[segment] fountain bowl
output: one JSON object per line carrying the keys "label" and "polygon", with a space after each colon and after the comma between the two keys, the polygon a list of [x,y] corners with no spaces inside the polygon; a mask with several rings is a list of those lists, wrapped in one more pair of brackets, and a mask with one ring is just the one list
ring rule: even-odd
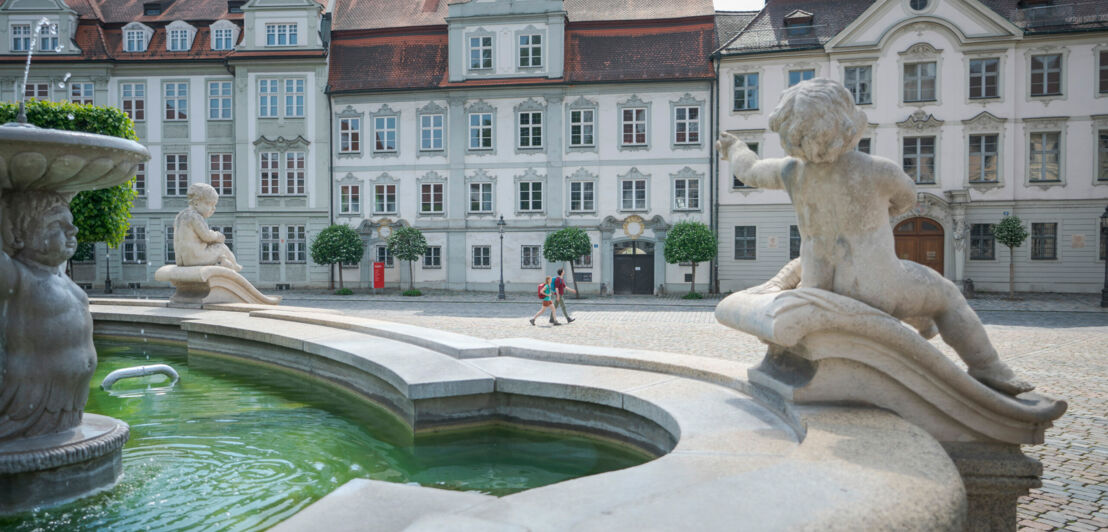
{"label": "fountain bowl", "polygon": [[113,187],[128,181],[134,176],[135,166],[150,159],[147,148],[132,140],[87,133],[39,128],[28,124],[11,123],[0,126],[0,189],[37,190],[70,193]]}

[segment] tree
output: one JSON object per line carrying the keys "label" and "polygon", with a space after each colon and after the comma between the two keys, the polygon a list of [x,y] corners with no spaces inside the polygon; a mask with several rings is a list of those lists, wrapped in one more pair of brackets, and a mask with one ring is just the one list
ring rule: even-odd
{"label": "tree", "polygon": [[390,254],[409,263],[409,290],[414,290],[413,262],[426,253],[427,247],[426,239],[419,229],[412,227],[402,227],[395,230],[387,239],[387,247]]}
{"label": "tree", "polygon": [[340,290],[344,289],[341,263],[355,263],[360,261],[363,255],[365,246],[355,230],[344,224],[336,224],[328,227],[319,233],[312,243],[310,251],[313,262],[320,264],[326,264],[330,265],[339,264],[339,284]]}
{"label": "tree", "polygon": [[546,260],[552,262],[569,262],[574,288],[575,297],[579,298],[580,294],[577,288],[577,283],[575,273],[573,269],[573,262],[582,256],[591,254],[592,244],[586,232],[578,227],[566,227],[547,236],[543,248],[543,255]]}
{"label": "tree", "polygon": [[1009,268],[1009,298],[1014,298],[1014,248],[1021,246],[1028,236],[1028,232],[1024,228],[1019,217],[1014,216],[1005,216],[1000,223],[993,226],[991,230],[996,240],[1009,248],[1010,263]]}
{"label": "tree", "polygon": [[705,224],[694,221],[682,221],[675,224],[668,233],[664,245],[664,258],[667,263],[674,264],[684,262],[692,262],[692,281],[689,294],[695,294],[695,280],[696,268],[698,263],[712,260],[717,254],[717,238]]}

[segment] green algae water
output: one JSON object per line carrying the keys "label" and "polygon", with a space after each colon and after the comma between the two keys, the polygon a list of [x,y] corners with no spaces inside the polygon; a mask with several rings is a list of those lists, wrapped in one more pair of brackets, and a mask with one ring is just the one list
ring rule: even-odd
{"label": "green algae water", "polygon": [[[260,367],[194,356],[187,365],[183,348],[98,342],[99,360],[86,411],[119,418],[131,425],[131,436],[123,452],[123,476],[113,489],[66,505],[0,518],[1,530],[260,530],[273,526],[352,479],[361,478],[504,495],[573,478],[638,465],[652,458],[633,449],[586,437],[497,426],[414,436],[407,426],[389,412],[345,390],[304,377]],[[110,371],[131,366],[167,363],[180,373],[180,382],[168,389],[161,375],[118,381],[109,395],[98,385]]]}

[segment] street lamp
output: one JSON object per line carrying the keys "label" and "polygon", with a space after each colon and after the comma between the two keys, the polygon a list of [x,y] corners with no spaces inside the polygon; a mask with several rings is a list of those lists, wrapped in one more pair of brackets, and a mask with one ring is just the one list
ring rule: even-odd
{"label": "street lamp", "polygon": [[1100,306],[1103,307],[1108,307],[1108,207],[1106,207],[1104,212],[1100,217],[1100,232],[1102,244],[1101,244],[1105,254],[1105,280]]}
{"label": "street lamp", "polygon": [[500,242],[500,274],[498,300],[502,300],[506,299],[503,272],[504,267],[503,254],[503,250],[504,228],[506,224],[503,215],[501,215],[497,224]]}

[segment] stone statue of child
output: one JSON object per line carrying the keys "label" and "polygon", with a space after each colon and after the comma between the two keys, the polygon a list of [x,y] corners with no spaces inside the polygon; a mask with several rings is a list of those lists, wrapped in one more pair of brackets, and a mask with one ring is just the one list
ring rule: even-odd
{"label": "stone statue of child", "polygon": [[224,243],[226,237],[220,232],[211,230],[205,220],[214,213],[219,194],[210,185],[202,183],[190,184],[187,194],[190,204],[176,216],[174,224],[174,247],[177,267],[219,265],[237,272],[242,270],[242,266],[238,264],[234,255]]}
{"label": "stone statue of child", "polygon": [[0,255],[0,318],[3,324],[3,341],[0,348],[0,440],[58,432],[80,424],[97,360],[92,336],[93,324],[86,294],[59,268],[75,253],[77,230],[68,206],[68,197],[49,191],[9,191],[0,192],[0,222],[3,234],[3,250]]}
{"label": "stone statue of child", "polygon": [[[729,160],[733,174],[751,187],[786,190],[795,206],[801,242],[799,286],[824,289],[859,300],[907,322],[920,325],[921,334],[928,335],[931,323],[967,365],[970,375],[992,388],[1013,395],[1032,390],[1033,386],[1017,377],[999,358],[978,318],[953,283],[926,266],[896,257],[890,217],[906,212],[916,202],[914,183],[894,162],[854,150],[867,124],[865,113],[855,107],[851,94],[841,84],[827,79],[814,79],[788,88],[770,118],[770,128],[779,134],[788,157],[762,160],[734,136],[724,133],[716,144],[722,158]],[[789,264],[775,279],[795,278],[795,264]]]}

